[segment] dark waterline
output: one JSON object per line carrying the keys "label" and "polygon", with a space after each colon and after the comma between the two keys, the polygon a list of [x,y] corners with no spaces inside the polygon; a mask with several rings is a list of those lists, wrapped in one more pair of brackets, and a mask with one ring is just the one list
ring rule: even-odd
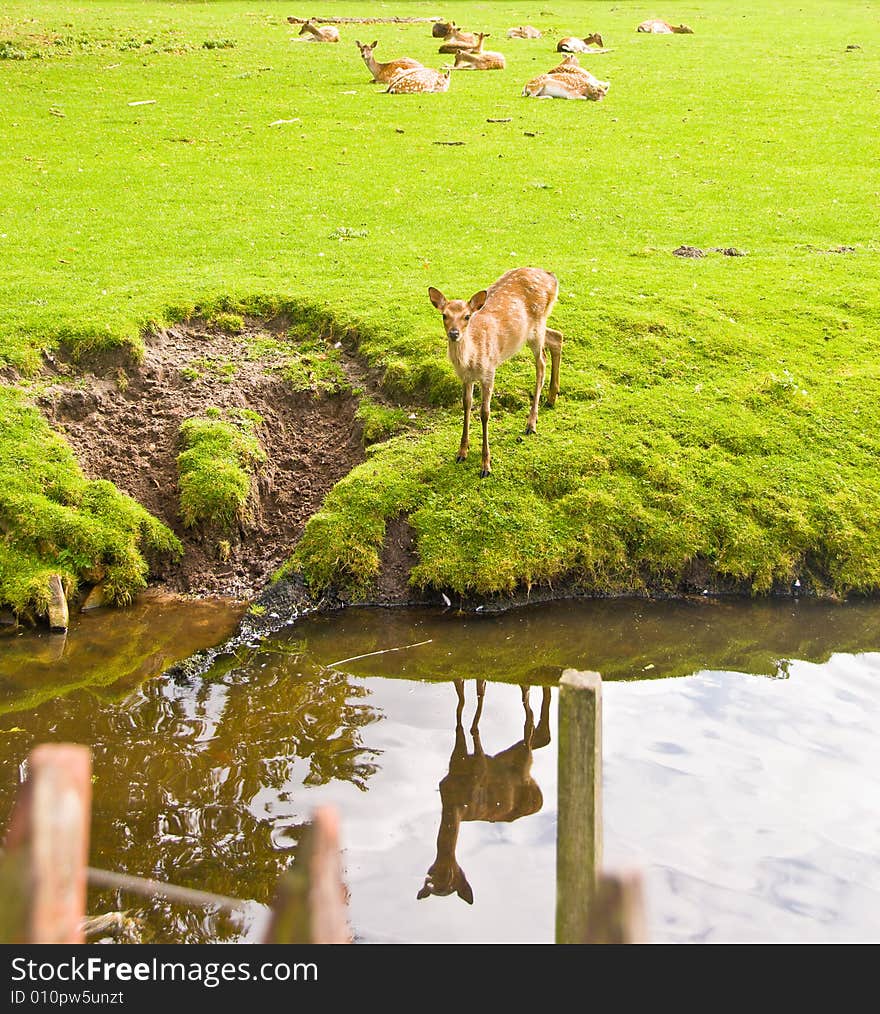
{"label": "dark waterline", "polygon": [[[553,687],[565,667],[597,669],[605,678],[605,861],[635,862],[647,872],[652,939],[880,939],[880,833],[875,816],[880,766],[875,731],[880,704],[880,628],[880,607],[873,603],[604,601],[555,604],[484,617],[413,610],[357,610],[308,618],[260,644],[221,658],[205,676],[189,679],[148,678],[198,647],[224,639],[233,618],[198,619],[196,606],[95,616],[71,634],[60,658],[48,657],[50,639],[0,641],[0,820],[6,820],[27,751],[38,742],[66,740],[90,744],[95,767],[92,863],[254,901],[243,918],[92,891],[90,912],[129,909],[142,939],[203,941],[257,938],[277,877],[295,857],[301,828],[316,804],[331,803],[340,810],[353,925],[360,938],[372,940],[551,940],[555,894],[556,697],[544,698],[538,685]],[[481,816],[470,732],[476,679],[531,685],[532,734],[518,687],[489,684],[479,728],[481,744],[511,803],[500,821]],[[470,808],[458,827],[454,859],[473,896],[416,897],[438,855],[438,833],[470,791]],[[456,760],[456,695],[451,679],[465,679],[467,700]],[[446,778],[445,810],[437,787]]]}

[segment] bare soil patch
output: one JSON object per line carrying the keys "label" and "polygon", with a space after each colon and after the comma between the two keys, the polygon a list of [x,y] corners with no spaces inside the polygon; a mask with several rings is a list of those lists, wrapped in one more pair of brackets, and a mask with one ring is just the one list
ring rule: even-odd
{"label": "bare soil patch", "polygon": [[[65,434],[87,477],[111,480],[169,526],[181,540],[186,550],[180,562],[152,561],[153,572],[169,591],[253,598],[292,551],[309,517],[317,511],[330,488],[364,458],[362,426],[355,417],[358,401],[351,392],[327,394],[296,391],[264,359],[256,358],[247,340],[257,332],[282,339],[287,322],[249,322],[246,333],[231,336],[197,321],[169,329],[149,339],[143,364],[107,362],[71,379],[57,362],[46,367],[51,379],[39,401],[50,422]],[[202,415],[208,407],[250,409],[264,418],[258,434],[268,457],[254,484],[252,517],[232,532],[183,527],[180,519],[177,465],[180,424],[188,417]]]}

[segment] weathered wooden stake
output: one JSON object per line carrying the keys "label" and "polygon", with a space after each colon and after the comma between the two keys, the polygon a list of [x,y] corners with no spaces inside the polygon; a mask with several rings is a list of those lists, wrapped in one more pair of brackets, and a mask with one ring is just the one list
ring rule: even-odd
{"label": "weathered wooden stake", "polygon": [[322,807],[315,810],[312,821],[306,828],[300,842],[295,865],[279,879],[270,925],[265,939],[265,943],[352,943],[347,916],[346,889],[343,879],[339,840],[338,816],[333,808]]}
{"label": "weathered wooden stake", "polygon": [[599,876],[595,895],[589,912],[587,932],[585,942],[599,944],[635,944],[647,942],[645,923],[642,875],[639,871],[632,870],[615,873],[604,873]]}
{"label": "weathered wooden stake", "polygon": [[570,669],[564,671],[559,685],[558,730],[557,884],[556,943],[584,943],[587,935],[587,921],[595,890],[596,876],[602,860],[602,807],[601,676],[594,672],[581,672]]}
{"label": "weathered wooden stake", "polygon": [[86,885],[91,799],[91,757],[88,748],[71,744],[42,744],[29,754],[27,778],[20,791],[11,817],[0,867],[0,895],[5,900],[0,912],[0,941],[7,943],[82,943],[84,939],[81,927],[85,915]]}

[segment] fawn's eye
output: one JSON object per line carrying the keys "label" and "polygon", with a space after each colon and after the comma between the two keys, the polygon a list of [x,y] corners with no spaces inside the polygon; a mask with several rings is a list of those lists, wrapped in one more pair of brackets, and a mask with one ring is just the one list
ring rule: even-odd
{"label": "fawn's eye", "polygon": [[471,315],[470,314],[466,314],[464,318],[466,320],[464,321],[469,321]]}

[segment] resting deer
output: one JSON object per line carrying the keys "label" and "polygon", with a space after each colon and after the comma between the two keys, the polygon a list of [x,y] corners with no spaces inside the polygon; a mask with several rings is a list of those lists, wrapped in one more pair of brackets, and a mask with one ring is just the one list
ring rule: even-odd
{"label": "resting deer", "polygon": [[599,101],[606,96],[611,84],[607,82],[592,83],[597,79],[590,80],[586,77],[557,69],[553,72],[542,74],[526,83],[522,91],[523,96],[539,98],[556,98]]}
{"label": "resting deer", "polygon": [[637,32],[655,34],[694,34],[692,29],[684,25],[673,26],[667,22],[660,19],[648,19],[637,26]]}
{"label": "resting deer", "polygon": [[323,42],[336,43],[340,41],[340,37],[338,29],[334,26],[327,25],[318,27],[311,23],[304,23],[299,34],[301,36],[306,33],[310,33],[310,37],[303,41],[312,42]]}
{"label": "resting deer", "polygon": [[543,803],[541,790],[531,775],[532,751],[550,743],[550,687],[543,688],[539,722],[536,728],[528,697],[530,687],[521,687],[525,720],[522,739],[505,750],[493,756],[486,756],[480,740],[479,725],[485,690],[485,680],[477,680],[477,708],[470,730],[473,742],[473,753],[469,755],[462,720],[465,699],[464,680],[454,681],[458,698],[454,747],[450,759],[448,773],[439,784],[442,810],[436,858],[429,868],[424,885],[418,892],[417,899],[454,894],[473,905],[473,891],[456,859],[455,853],[461,822],[469,821],[510,822],[539,811]]}
{"label": "resting deer", "polygon": [[477,44],[477,38],[474,33],[462,31],[452,22],[449,26],[449,32],[444,36],[443,43],[439,48],[438,52],[443,54],[455,53],[463,49],[473,49]]}
{"label": "resting deer", "polygon": [[602,37],[597,32],[583,39],[575,37],[566,37],[559,40],[556,48],[558,52],[567,52],[571,53],[584,52],[595,52],[596,50],[592,47],[596,46],[600,49],[604,48],[604,43]]}
{"label": "resting deer", "polygon": [[542,37],[542,33],[537,29],[528,25],[523,26],[518,26],[507,29],[507,38],[528,39],[537,39]]}
{"label": "resting deer", "polygon": [[389,84],[386,93],[393,94],[406,94],[444,92],[448,90],[450,79],[450,69],[441,72],[430,68],[420,67],[418,68],[399,71]]}
{"label": "resting deer", "polygon": [[578,58],[575,54],[569,54],[563,58],[562,62],[546,73],[555,76],[570,76],[576,79],[581,79],[586,81],[596,88],[602,90],[606,93],[610,88],[610,83],[601,81],[580,65]]}
{"label": "resting deer", "polygon": [[487,289],[475,293],[469,301],[449,300],[436,288],[430,286],[428,292],[431,303],[442,313],[448,341],[448,355],[463,390],[463,423],[461,440],[456,462],[463,462],[468,455],[470,418],[475,383],[480,382],[482,396],[480,412],[482,431],[481,479],[487,477],[491,471],[488,426],[496,368],[528,344],[535,358],[536,374],[535,391],[526,427],[526,434],[536,433],[539,400],[545,377],[545,347],[549,348],[552,362],[548,406],[555,403],[559,390],[559,376],[563,335],[545,325],[558,296],[558,281],[554,275],[541,269],[525,267],[508,271]]}
{"label": "resting deer", "polygon": [[483,51],[482,47],[484,38],[488,37],[488,33],[479,33],[477,46],[470,50],[459,50],[455,55],[454,69],[490,70],[505,69],[506,64],[504,56],[500,52],[488,51]]}
{"label": "resting deer", "polygon": [[372,74],[374,82],[389,84],[401,70],[422,68],[423,66],[419,61],[406,57],[384,63],[377,62],[372,54],[379,43],[375,41],[368,45],[362,44],[356,40],[356,44],[365,63]]}

